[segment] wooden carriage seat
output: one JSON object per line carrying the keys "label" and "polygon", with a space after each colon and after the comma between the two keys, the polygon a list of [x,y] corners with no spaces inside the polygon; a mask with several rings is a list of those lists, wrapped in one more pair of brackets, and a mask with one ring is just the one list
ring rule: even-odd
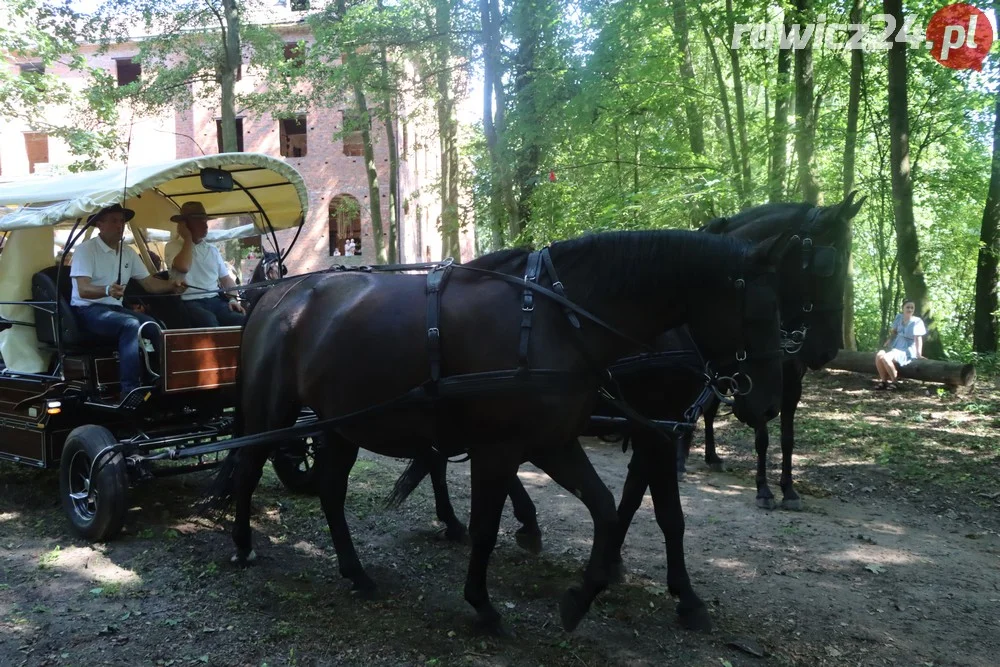
{"label": "wooden carriage seat", "polygon": [[[56,301],[60,312],[61,338],[64,350],[68,352],[93,352],[99,349],[114,349],[118,345],[115,339],[102,337],[86,332],[82,329],[71,307],[72,284],[68,269],[59,265],[52,265],[34,274],[32,278],[32,298],[36,301]],[[54,314],[35,308],[35,321],[38,341],[56,346],[56,318]],[[142,289],[135,281],[131,281],[126,288],[126,294],[135,288]],[[164,323],[159,321],[161,328],[165,328]],[[57,275],[59,281],[57,294]],[[60,277],[60,269],[64,270]]]}
{"label": "wooden carriage seat", "polygon": [[[87,351],[97,347],[115,346],[115,341],[84,332],[80,327],[70,306],[72,286],[68,268],[60,265],[52,265],[34,274],[32,278],[32,298],[36,301],[55,301],[58,305],[61,327],[60,336],[64,349],[71,350]],[[56,346],[56,315],[37,308],[34,312],[38,341]],[[57,275],[59,279],[59,291],[57,295]],[[59,269],[65,269],[60,277]]]}

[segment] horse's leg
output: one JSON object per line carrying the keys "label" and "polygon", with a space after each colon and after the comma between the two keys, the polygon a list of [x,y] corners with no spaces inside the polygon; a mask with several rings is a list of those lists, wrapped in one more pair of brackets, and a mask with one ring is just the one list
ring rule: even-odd
{"label": "horse's leg", "polygon": [[705,461],[711,470],[718,472],[724,471],[724,461],[717,455],[714,433],[714,420],[717,415],[720,404],[719,399],[713,396],[708,402],[704,411],[705,437]]}
{"label": "horse's leg", "polygon": [[436,514],[439,520],[446,524],[445,536],[449,541],[458,542],[465,542],[467,537],[467,528],[457,517],[450,500],[447,482],[447,457],[437,452],[433,451],[425,455],[427,459],[434,495]]}
{"label": "horse's leg", "polygon": [[252,546],[252,532],[250,524],[251,500],[260,479],[269,454],[269,447],[263,445],[243,448],[237,455],[234,451],[229,456],[238,455],[233,481],[233,497],[235,501],[234,522],[231,536],[236,547],[236,553],[231,558],[232,562],[244,566],[254,561],[257,558]]}
{"label": "horse's leg", "polygon": [[507,634],[500,615],[490,601],[486,580],[489,560],[496,543],[500,522],[510,483],[511,477],[515,476],[520,462],[518,458],[480,453],[471,457],[471,513],[469,529],[472,546],[468,571],[464,589],[464,598],[473,606],[477,613],[475,624],[477,628],[490,634],[499,635]]}
{"label": "horse's leg", "polygon": [[349,474],[357,458],[359,447],[335,433],[327,432],[324,436],[324,445],[316,449],[316,459],[315,464],[323,482],[320,486],[320,499],[322,508],[326,516],[331,536],[338,558],[339,570],[342,576],[352,581],[354,590],[365,596],[373,594],[376,588],[375,582],[365,572],[354,546],[344,512],[345,501]]}
{"label": "horse's leg", "polygon": [[626,535],[635,514],[641,506],[648,484],[647,474],[637,457],[633,446],[633,454],[628,465],[628,471],[622,492],[622,496],[617,510],[618,522],[614,532],[608,567],[610,583],[620,583],[624,580],[625,570],[621,553]]}
{"label": "horse's leg", "polygon": [[766,422],[755,427],[755,445],[757,456],[757,464],[756,485],[757,489],[756,502],[758,507],[769,510],[774,510],[776,503],[773,494],[768,486],[767,475],[767,454],[769,441],[767,424]]}
{"label": "horse's leg", "polygon": [[794,448],[794,416],[802,391],[802,372],[794,373],[785,372],[782,395],[781,426],[782,472],[780,479],[780,485],[783,495],[782,508],[792,510],[802,510],[801,499],[794,489],[792,477],[792,456]]}
{"label": "horse's leg", "polygon": [[[261,445],[238,450],[233,478],[233,496],[235,504],[232,538],[236,547],[236,552],[231,561],[245,566],[257,557],[252,547],[252,532],[250,524],[251,500],[273,446]],[[283,396],[282,391],[265,394],[253,393],[244,405],[241,414],[242,422],[241,435],[255,434],[292,425],[301,409],[297,402],[282,398],[283,403],[278,403],[278,398]]]}
{"label": "horse's leg", "polygon": [[540,449],[531,453],[530,460],[561,486],[580,498],[590,512],[594,523],[594,535],[591,554],[584,575],[582,588],[569,588],[560,601],[560,610],[565,631],[572,631],[583,617],[598,594],[607,587],[609,580],[608,566],[612,559],[611,551],[614,543],[613,535],[617,527],[617,516],[613,495],[595,471],[578,440],[574,438],[563,447]]}
{"label": "horse's leg", "polygon": [[519,477],[515,474],[511,480],[508,490],[515,518],[522,524],[515,534],[516,543],[523,549],[535,554],[540,553],[543,549],[541,532],[537,522],[537,515],[536,508]]}
{"label": "horse's leg", "polygon": [[[676,468],[678,481],[682,481],[686,472],[686,462],[689,456],[691,447],[693,442],[693,431],[688,431],[683,437],[676,448]],[[631,469],[631,460],[630,462],[630,471]],[[706,425],[707,428],[707,420]]]}
{"label": "horse's leg", "polygon": [[668,589],[671,595],[678,597],[677,613],[681,624],[690,629],[704,631],[710,630],[711,622],[704,604],[693,590],[684,560],[683,540],[685,525],[676,472],[673,468],[672,448],[652,434],[646,434],[634,441],[635,452],[633,459],[636,468],[644,471],[652,495],[656,520],[665,538],[666,546]]}

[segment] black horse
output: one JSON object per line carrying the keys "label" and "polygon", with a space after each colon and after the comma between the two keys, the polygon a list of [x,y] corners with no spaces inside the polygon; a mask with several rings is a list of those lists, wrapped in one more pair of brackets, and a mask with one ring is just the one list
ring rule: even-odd
{"label": "black horse", "polygon": [[[801,510],[801,500],[794,488],[792,477],[792,458],[794,447],[794,417],[802,392],[802,379],[807,369],[818,370],[831,361],[843,346],[843,302],[850,238],[850,222],[864,203],[864,197],[855,202],[853,192],[843,202],[825,211],[819,207],[807,213],[807,221],[796,231],[802,240],[800,255],[789,254],[785,259],[802,267],[798,281],[782,280],[781,287],[782,328],[785,352],[781,415],[782,472],[779,483],[783,496],[781,507],[792,510]],[[721,220],[707,226],[706,231],[751,240],[763,240],[784,229],[780,220],[766,218],[753,221],[734,218]],[[766,423],[753,424],[758,462],[756,481],[758,507],[770,510],[776,507],[775,498],[767,483],[768,428]],[[723,462],[716,452],[714,433],[714,419],[719,408],[718,400],[711,400],[705,408],[705,461],[712,469],[722,470]],[[687,437],[683,453],[689,452],[691,439]]]}
{"label": "black horse", "polygon": [[[833,358],[841,346],[843,297],[849,224],[865,200],[853,203],[853,194],[842,203],[828,207],[814,207],[807,204],[783,204],[758,206],[731,217],[714,220],[702,230],[761,240],[782,232],[795,232],[795,250],[786,254],[779,269],[784,361],[782,403],[782,427],[790,432],[787,441],[783,436],[783,490],[787,470],[790,492],[791,418],[801,392],[801,379],[804,367],[819,368]],[[678,526],[670,524],[679,500],[665,478],[681,469],[691,442],[690,431],[683,432],[683,448],[677,448],[677,466],[664,464],[656,434],[641,430],[632,434],[633,456],[619,508],[618,550],[615,555],[616,576],[620,576],[620,548],[626,532],[648,486],[652,489],[656,518],[668,540],[668,583],[677,576],[674,561],[684,558],[681,548],[671,548],[671,535],[683,534],[683,523]],[[688,359],[668,365],[630,363],[612,370],[632,406],[649,417],[666,420],[683,420],[704,386],[704,368]],[[414,460],[397,482],[388,505],[399,505],[429,472],[433,485],[438,518],[446,525],[445,535],[452,540],[462,539],[466,530],[455,514],[448,497],[444,458],[433,453]],[[515,536],[519,545],[531,551],[541,551],[541,536],[534,505],[516,476],[508,489],[515,516],[522,525]],[[742,420],[757,429],[759,458],[758,503],[762,492],[770,495],[766,482],[766,421]],[[658,341],[657,349],[670,350],[691,346],[687,340],[667,335]],[[718,410],[719,399],[712,393],[705,404],[706,420]],[[705,458],[711,464],[715,452],[709,439]],[[671,509],[664,511],[656,498],[667,497]],[[723,367],[718,370],[732,373],[732,369]]]}
{"label": "black horse", "polygon": [[[521,463],[529,460],[583,500],[594,520],[593,545],[582,588],[569,590],[559,603],[564,627],[573,629],[608,582],[616,515],[613,498],[575,439],[589,420],[606,367],[616,359],[652,343],[657,334],[686,323],[698,342],[738,361],[740,369],[753,380],[753,391],[737,397],[733,410],[742,418],[766,420],[776,415],[781,388],[778,309],[774,269],[791,244],[786,233],[762,245],[694,232],[656,231],[597,234],[554,244],[540,254],[517,250],[493,253],[467,265],[432,271],[427,277],[363,272],[311,275],[277,285],[263,294],[244,327],[241,355],[241,376],[269,378],[267,383],[240,382],[236,433],[253,434],[292,425],[304,406],[324,420],[351,414],[351,421],[328,428],[316,455],[321,500],[338,556],[340,572],[362,593],[376,588],[358,560],[343,512],[348,476],[361,447],[383,455],[408,458],[434,451],[446,455],[468,452],[472,466],[471,555],[464,597],[477,610],[477,623],[487,631],[500,632],[502,619],[489,600],[485,577],[507,491]],[[219,489],[231,489],[236,505],[233,535],[238,563],[254,559],[249,518],[251,497],[272,446],[255,446],[228,458],[217,479]],[[682,571],[671,587],[681,598],[680,612],[694,625],[707,625],[707,612]],[[551,291],[536,295],[528,276],[537,273]]]}

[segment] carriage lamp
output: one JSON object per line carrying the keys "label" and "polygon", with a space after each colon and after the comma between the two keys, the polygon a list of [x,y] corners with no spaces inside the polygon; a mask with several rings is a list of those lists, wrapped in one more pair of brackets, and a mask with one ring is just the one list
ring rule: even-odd
{"label": "carriage lamp", "polygon": [[61,401],[54,400],[46,401],[46,413],[50,415],[55,415],[61,413]]}

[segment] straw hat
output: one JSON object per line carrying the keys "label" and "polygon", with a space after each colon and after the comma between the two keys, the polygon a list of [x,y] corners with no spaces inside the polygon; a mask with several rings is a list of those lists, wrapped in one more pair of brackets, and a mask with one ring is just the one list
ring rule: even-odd
{"label": "straw hat", "polygon": [[112,205],[104,208],[91,216],[90,217],[88,222],[95,222],[101,218],[105,213],[121,212],[123,216],[123,221],[128,222],[134,217],[135,213],[133,210],[122,207],[121,204],[116,203]]}
{"label": "straw hat", "polygon": [[174,222],[180,222],[185,221],[191,218],[198,218],[206,220],[217,216],[211,216],[207,214],[203,204],[199,201],[190,201],[183,204],[178,214],[171,216],[170,220]]}

